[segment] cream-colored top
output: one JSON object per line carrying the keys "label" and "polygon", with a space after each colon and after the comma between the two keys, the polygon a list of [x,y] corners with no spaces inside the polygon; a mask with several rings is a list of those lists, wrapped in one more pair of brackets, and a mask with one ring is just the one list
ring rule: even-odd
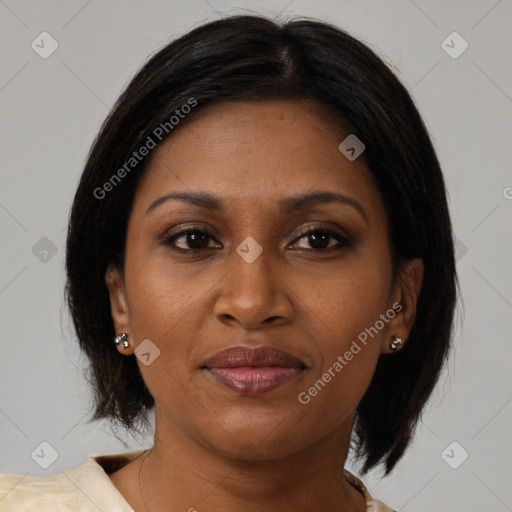
{"label": "cream-colored top", "polygon": [[[144,452],[146,450],[139,450],[130,452],[93,457],[89,457],[83,465],[54,476],[43,477],[17,474],[0,474],[0,512],[134,512],[130,506],[109,478],[108,474],[113,472]],[[345,469],[343,474],[363,494],[367,504],[367,512],[395,512],[380,501],[372,498],[368,491],[360,479]]]}

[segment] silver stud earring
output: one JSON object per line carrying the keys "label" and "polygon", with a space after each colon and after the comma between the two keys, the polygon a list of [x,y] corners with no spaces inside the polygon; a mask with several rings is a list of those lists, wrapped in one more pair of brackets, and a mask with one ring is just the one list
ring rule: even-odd
{"label": "silver stud earring", "polygon": [[391,342],[389,346],[392,351],[397,351],[403,347],[403,341],[401,337],[394,335]]}
{"label": "silver stud earring", "polygon": [[114,340],[115,345],[118,346],[121,342],[123,348],[126,349],[129,347],[128,336],[126,333],[121,333],[120,335],[116,336],[116,338]]}

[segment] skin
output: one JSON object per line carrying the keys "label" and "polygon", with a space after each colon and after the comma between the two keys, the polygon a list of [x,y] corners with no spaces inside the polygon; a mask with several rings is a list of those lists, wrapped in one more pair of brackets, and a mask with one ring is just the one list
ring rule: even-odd
{"label": "skin", "polygon": [[[181,126],[154,151],[147,172],[139,185],[129,219],[124,276],[112,267],[106,274],[116,332],[128,332],[131,347],[117,350],[129,357],[144,339],[149,339],[160,349],[160,356],[147,366],[137,360],[142,376],[156,403],[154,449],[108,476],[136,512],[196,509],[200,512],[249,510],[257,512],[309,510],[366,512],[363,495],[342,477],[356,407],[368,387],[380,354],[389,354],[392,334],[406,340],[412,327],[423,274],[422,260],[408,261],[393,284],[389,240],[383,201],[361,157],[351,162],[337,149],[344,136],[323,121],[311,103],[295,101],[267,101],[258,103],[234,102],[212,105]],[[298,377],[273,391],[257,396],[244,396],[224,387],[199,368],[205,360],[225,348],[238,344],[275,346],[302,359],[308,367]],[[396,301],[403,307],[307,405],[299,403],[298,394],[309,389],[365,329],[373,325]],[[278,202],[285,197],[319,190],[339,193],[355,199],[365,211],[364,216],[353,206],[336,202],[318,204],[304,211],[282,212]],[[153,201],[173,191],[208,192],[224,202],[225,212],[216,212],[176,200],[168,200],[146,213]],[[166,236],[191,227],[209,232],[202,245],[183,236],[174,242],[183,252],[162,243]],[[298,230],[331,228],[350,238],[349,245],[332,236],[320,244]],[[250,235],[264,250],[252,263],[247,263],[235,250]],[[139,489],[139,470],[142,463],[143,502]]]}

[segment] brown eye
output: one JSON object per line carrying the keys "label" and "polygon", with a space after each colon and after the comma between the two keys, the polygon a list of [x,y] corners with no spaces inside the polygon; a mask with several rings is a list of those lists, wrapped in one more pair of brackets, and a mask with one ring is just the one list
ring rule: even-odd
{"label": "brown eye", "polygon": [[[205,249],[209,248],[209,241],[213,239],[209,233],[205,231],[196,229],[187,229],[174,234],[163,241],[164,245],[169,245],[179,250],[186,251],[191,251]],[[177,243],[178,239],[181,241]]]}
{"label": "brown eye", "polygon": [[[299,247],[299,249],[314,250],[322,251],[323,250],[329,250],[333,249],[338,250],[349,245],[349,239],[344,235],[334,230],[327,228],[317,228],[304,232],[297,240],[307,239],[305,240],[310,246],[310,248],[306,247]],[[338,240],[338,244],[330,242],[330,239]]]}

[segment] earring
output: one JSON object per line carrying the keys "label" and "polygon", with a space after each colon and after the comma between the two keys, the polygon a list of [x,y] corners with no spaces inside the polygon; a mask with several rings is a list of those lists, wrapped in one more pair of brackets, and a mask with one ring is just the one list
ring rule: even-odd
{"label": "earring", "polygon": [[118,335],[114,340],[115,345],[117,346],[121,343],[122,343],[122,347],[125,349],[129,347],[128,336],[126,333],[121,333],[123,334]]}
{"label": "earring", "polygon": [[391,342],[389,346],[392,351],[397,351],[403,347],[403,343],[404,343],[401,337],[394,335]]}

